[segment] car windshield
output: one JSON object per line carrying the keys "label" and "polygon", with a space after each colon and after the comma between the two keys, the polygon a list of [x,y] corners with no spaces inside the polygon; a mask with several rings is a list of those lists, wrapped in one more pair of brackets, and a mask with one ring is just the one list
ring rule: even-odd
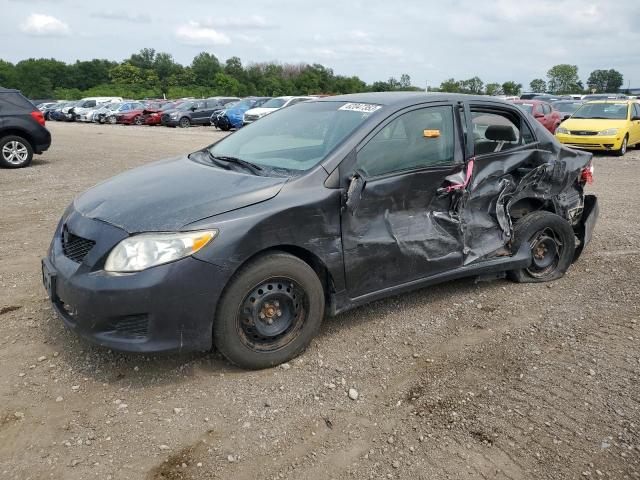
{"label": "car windshield", "polygon": [[210,153],[217,157],[232,157],[275,170],[282,169],[290,173],[308,170],[318,164],[338,145],[380,107],[376,105],[346,104],[342,102],[324,102],[301,103],[290,108],[282,109],[236,132],[210,147]]}
{"label": "car windshield", "polygon": [[287,101],[287,99],[278,98],[274,98],[262,104],[262,108],[281,108]]}
{"label": "car windshield", "polygon": [[627,118],[628,110],[628,105],[621,103],[587,103],[580,107],[572,116],[572,118],[593,119],[610,119],[623,120]]}
{"label": "car windshield", "polygon": [[525,103],[518,103],[520,104],[516,104],[520,109],[530,114],[532,113],[533,109],[533,104],[529,103],[523,104]]}
{"label": "car windshield", "polygon": [[556,109],[562,113],[572,113],[576,111],[582,104],[582,102],[558,102],[553,104],[553,105]]}
{"label": "car windshield", "polygon": [[176,107],[177,110],[181,110],[182,111],[190,109],[192,107],[197,105],[197,102],[193,101],[189,101],[191,102],[187,102],[183,103]]}
{"label": "car windshield", "polygon": [[234,103],[231,107],[232,108],[250,108],[256,103],[255,99],[243,99],[245,100],[238,101]]}

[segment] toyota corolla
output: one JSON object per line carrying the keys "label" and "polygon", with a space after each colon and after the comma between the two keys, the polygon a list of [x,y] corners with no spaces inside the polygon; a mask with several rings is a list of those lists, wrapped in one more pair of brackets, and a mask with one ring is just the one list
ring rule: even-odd
{"label": "toyota corolla", "polygon": [[512,104],[488,97],[415,93],[369,93],[317,99],[280,110],[199,151],[133,169],[96,186],[76,198],[62,216],[42,264],[43,282],[56,311],[68,327],[88,340],[113,349],[142,352],[219,349],[231,362],[246,368],[266,368],[295,357],[310,343],[325,317],[393,294],[467,276],[509,277],[517,282],[543,282],[561,278],[590,240],[598,212],[596,196],[584,194],[592,177],[591,154],[563,147],[545,128]]}

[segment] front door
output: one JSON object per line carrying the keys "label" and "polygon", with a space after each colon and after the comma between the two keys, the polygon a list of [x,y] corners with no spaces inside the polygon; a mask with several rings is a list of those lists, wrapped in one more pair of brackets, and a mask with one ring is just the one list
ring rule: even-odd
{"label": "front door", "polygon": [[462,169],[463,155],[458,136],[453,105],[441,105],[415,108],[396,115],[381,126],[358,148],[354,159],[343,162],[341,169],[349,169],[356,177],[351,184],[348,202],[342,213],[342,235],[348,295],[353,298],[439,273],[462,265],[463,257],[458,224],[449,215],[449,197],[437,195],[437,189],[447,184],[444,178]]}

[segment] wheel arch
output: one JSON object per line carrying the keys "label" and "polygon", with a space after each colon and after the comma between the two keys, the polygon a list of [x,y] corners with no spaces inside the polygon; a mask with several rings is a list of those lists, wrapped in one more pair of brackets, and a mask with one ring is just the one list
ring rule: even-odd
{"label": "wheel arch", "polygon": [[323,260],[316,254],[306,248],[294,245],[286,244],[274,245],[256,252],[248,257],[241,263],[236,268],[223,290],[222,295],[239,271],[247,264],[272,253],[282,252],[287,253],[302,260],[313,269],[319,278],[324,291],[326,308],[330,305],[335,289],[333,276]]}
{"label": "wheel arch", "polygon": [[545,199],[531,196],[527,196],[518,199],[517,201],[510,205],[508,214],[514,222],[530,213],[537,211],[546,211],[557,214],[556,208],[554,204],[550,199]]}
{"label": "wheel arch", "polygon": [[9,136],[19,136],[23,138],[29,142],[33,149],[34,142],[32,137],[27,131],[17,128],[8,128],[0,130],[0,139]]}

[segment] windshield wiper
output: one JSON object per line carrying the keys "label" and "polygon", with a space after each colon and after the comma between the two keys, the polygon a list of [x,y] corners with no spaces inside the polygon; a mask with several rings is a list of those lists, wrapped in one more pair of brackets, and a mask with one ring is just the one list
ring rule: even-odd
{"label": "windshield wiper", "polygon": [[263,168],[253,163],[236,157],[230,156],[223,156],[215,155],[210,151],[208,151],[209,156],[214,162],[219,161],[236,164],[246,168],[252,171],[253,173],[258,174],[258,172],[263,170]]}

